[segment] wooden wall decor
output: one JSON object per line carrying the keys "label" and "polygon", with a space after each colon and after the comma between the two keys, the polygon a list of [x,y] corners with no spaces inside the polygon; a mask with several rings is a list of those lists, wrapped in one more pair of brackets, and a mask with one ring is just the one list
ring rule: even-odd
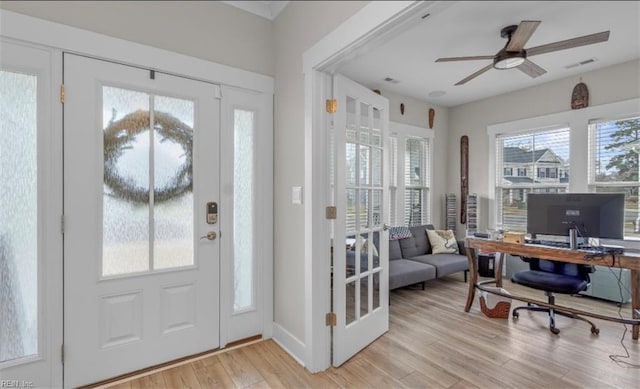
{"label": "wooden wall decor", "polygon": [[467,220],[466,210],[467,208],[467,197],[469,188],[468,177],[468,155],[469,151],[468,136],[462,135],[460,142],[460,174],[461,196],[461,212],[460,223],[465,224]]}
{"label": "wooden wall decor", "polygon": [[576,85],[573,90],[571,98],[571,109],[579,109],[583,108],[588,107],[589,101],[589,93],[586,85],[582,81]]}
{"label": "wooden wall decor", "polygon": [[404,103],[401,103],[400,105],[400,109],[401,115],[404,115],[404,112],[405,108]]}
{"label": "wooden wall decor", "polygon": [[429,111],[428,116],[428,120],[429,128],[432,129],[434,124],[435,112],[436,111],[432,108],[430,108]]}

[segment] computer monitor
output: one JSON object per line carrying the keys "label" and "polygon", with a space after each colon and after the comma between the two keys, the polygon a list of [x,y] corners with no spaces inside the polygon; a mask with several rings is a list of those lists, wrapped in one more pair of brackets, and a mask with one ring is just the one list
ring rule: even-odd
{"label": "computer monitor", "polygon": [[527,193],[527,231],[534,239],[536,234],[568,236],[570,229],[576,229],[578,237],[588,238],[624,239],[624,193]]}

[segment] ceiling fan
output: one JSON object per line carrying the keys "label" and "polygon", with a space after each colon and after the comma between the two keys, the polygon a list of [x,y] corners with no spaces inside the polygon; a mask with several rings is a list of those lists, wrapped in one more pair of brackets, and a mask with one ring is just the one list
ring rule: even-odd
{"label": "ceiling fan", "polygon": [[527,42],[535,31],[541,21],[523,21],[518,25],[511,25],[503,28],[500,33],[501,37],[509,39],[504,48],[494,55],[439,58],[435,62],[442,62],[476,60],[493,60],[492,64],[486,66],[455,84],[456,85],[461,85],[477,77],[492,68],[503,70],[508,69],[517,68],[534,79],[547,71],[528,59],[531,56],[583,46],[607,41],[609,39],[610,31],[606,31],[551,43],[546,44],[526,49],[524,47]]}

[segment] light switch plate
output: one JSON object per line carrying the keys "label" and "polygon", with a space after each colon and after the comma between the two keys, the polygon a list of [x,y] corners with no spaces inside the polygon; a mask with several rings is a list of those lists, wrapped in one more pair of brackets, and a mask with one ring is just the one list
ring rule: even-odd
{"label": "light switch plate", "polygon": [[302,203],[302,187],[298,186],[294,186],[293,188],[292,186],[292,204],[295,205],[301,205]]}

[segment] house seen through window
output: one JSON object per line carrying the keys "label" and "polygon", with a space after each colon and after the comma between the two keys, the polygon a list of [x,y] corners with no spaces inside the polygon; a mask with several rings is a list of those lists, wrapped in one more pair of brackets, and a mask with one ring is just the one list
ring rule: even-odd
{"label": "house seen through window", "polygon": [[532,131],[515,135],[505,134],[496,136],[496,179],[497,225],[506,230],[515,231],[526,231],[527,210],[526,197],[528,193],[537,192],[557,193],[567,191],[569,180],[569,129],[564,127],[559,129]]}

